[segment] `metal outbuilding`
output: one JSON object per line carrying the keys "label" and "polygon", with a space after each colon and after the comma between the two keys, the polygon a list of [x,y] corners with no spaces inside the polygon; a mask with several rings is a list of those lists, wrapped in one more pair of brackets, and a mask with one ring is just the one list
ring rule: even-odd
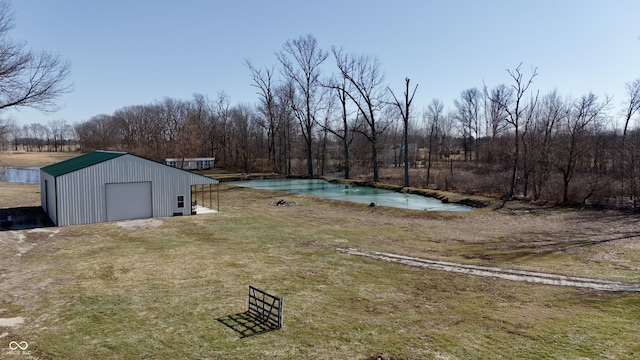
{"label": "metal outbuilding", "polygon": [[201,170],[212,169],[214,166],[215,158],[167,158],[162,162],[166,165],[185,170]]}
{"label": "metal outbuilding", "polygon": [[192,214],[192,206],[194,199],[194,189],[199,186],[201,190],[207,184],[211,193],[211,184],[219,184],[218,180],[178,169],[124,152],[102,151],[95,151],[41,168],[40,174],[42,207],[54,224],[60,226],[95,223],[101,222]]}

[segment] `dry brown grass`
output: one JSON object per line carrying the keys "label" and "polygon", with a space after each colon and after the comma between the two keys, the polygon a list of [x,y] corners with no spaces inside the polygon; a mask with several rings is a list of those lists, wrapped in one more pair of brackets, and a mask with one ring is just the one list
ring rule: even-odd
{"label": "dry brown grass", "polygon": [[40,190],[40,186],[31,184],[14,183],[0,182],[0,209],[19,206],[20,207],[37,206],[41,206]]}
{"label": "dry brown grass", "polygon": [[13,151],[0,151],[0,166],[7,166],[19,168],[36,167],[40,167],[61,161],[80,155],[78,152],[35,152]]}

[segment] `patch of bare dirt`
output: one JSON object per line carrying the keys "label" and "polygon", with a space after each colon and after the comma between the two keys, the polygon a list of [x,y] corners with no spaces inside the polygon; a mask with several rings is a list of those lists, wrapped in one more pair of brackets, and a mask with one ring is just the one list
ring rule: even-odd
{"label": "patch of bare dirt", "polygon": [[0,337],[10,337],[16,332],[12,328],[37,325],[38,319],[27,319],[19,315],[24,311],[29,309],[50,291],[55,291],[54,279],[40,276],[50,266],[33,261],[32,253],[43,252],[50,253],[50,245],[60,230],[56,228],[36,228],[29,230],[13,230],[0,232],[0,249],[2,249],[2,256],[0,256],[0,330],[5,330]]}
{"label": "patch of bare dirt", "polygon": [[559,286],[565,286],[594,289],[592,290],[612,291],[640,292],[640,284],[636,283],[624,283],[605,280],[576,277],[546,273],[516,270],[493,267],[463,264],[450,262],[430,260],[427,259],[382,252],[363,250],[352,248],[336,248],[336,251],[352,255],[362,256],[384,261],[424,268],[479,276],[499,278],[509,280]]}
{"label": "patch of bare dirt", "polygon": [[20,317],[14,317],[12,318],[0,318],[0,327],[11,327],[24,323],[24,318]]}
{"label": "patch of bare dirt", "polygon": [[137,230],[142,229],[157,228],[163,224],[163,220],[150,218],[148,219],[142,219],[122,221],[116,222],[115,225],[120,227],[126,230]]}

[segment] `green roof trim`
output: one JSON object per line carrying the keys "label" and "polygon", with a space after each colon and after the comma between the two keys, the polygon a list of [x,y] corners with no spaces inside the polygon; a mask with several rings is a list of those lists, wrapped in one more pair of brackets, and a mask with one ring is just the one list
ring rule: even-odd
{"label": "green roof trim", "polygon": [[41,168],[41,170],[50,175],[57,177],[63,175],[85,168],[92,166],[96,164],[128,154],[125,152],[99,151],[95,151],[90,153],[89,153],[60,162],[47,166]]}

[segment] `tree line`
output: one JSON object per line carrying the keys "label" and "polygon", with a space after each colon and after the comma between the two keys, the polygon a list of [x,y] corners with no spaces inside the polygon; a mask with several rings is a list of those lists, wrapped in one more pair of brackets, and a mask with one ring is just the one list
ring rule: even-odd
{"label": "tree line", "polygon": [[126,106],[109,115],[99,115],[73,126],[74,138],[81,150],[108,149],[126,151],[155,160],[171,157],[215,157],[217,166],[240,172],[275,172],[287,175],[329,175],[401,183],[407,186],[427,187],[498,196],[505,199],[522,198],[548,203],[583,204],[637,208],[640,188],[637,178],[640,172],[640,132],[636,122],[640,108],[640,79],[628,83],[624,114],[614,112],[611,99],[590,92],[575,98],[564,96],[556,90],[546,93],[533,90],[538,70],[524,71],[521,64],[505,72],[505,83],[491,86],[484,85],[463,90],[447,112],[442,101],[435,98],[423,109],[414,109],[412,103],[418,88],[408,77],[397,82],[400,93],[387,83],[381,64],[375,56],[350,53],[338,48],[321,49],[312,34],[287,41],[275,54],[274,65],[260,67],[247,60],[245,64],[257,97],[256,104],[234,104],[224,92],[212,98],[197,93],[190,99],[165,98],[150,104]]}
{"label": "tree line", "polygon": [[[28,48],[26,43],[17,41],[11,37],[10,33],[15,25],[15,20],[10,1],[0,0],[0,114],[4,111],[12,109],[31,108],[37,109],[43,112],[55,112],[58,108],[56,101],[61,95],[71,91],[72,85],[67,82],[70,72],[70,63],[57,55],[46,51],[35,51]],[[6,150],[20,146],[30,151],[59,151],[69,145],[67,141],[75,137],[72,127],[68,126],[64,120],[51,121],[48,125],[32,124],[19,128],[13,119],[0,117],[0,150]]]}
{"label": "tree line", "polygon": [[49,152],[78,151],[78,146],[76,132],[73,126],[69,124],[63,119],[56,119],[45,124],[37,123],[33,123],[19,127],[12,121],[5,122],[1,128],[5,131],[0,131],[0,150],[5,151],[11,150],[16,151],[41,152],[45,151]]}

